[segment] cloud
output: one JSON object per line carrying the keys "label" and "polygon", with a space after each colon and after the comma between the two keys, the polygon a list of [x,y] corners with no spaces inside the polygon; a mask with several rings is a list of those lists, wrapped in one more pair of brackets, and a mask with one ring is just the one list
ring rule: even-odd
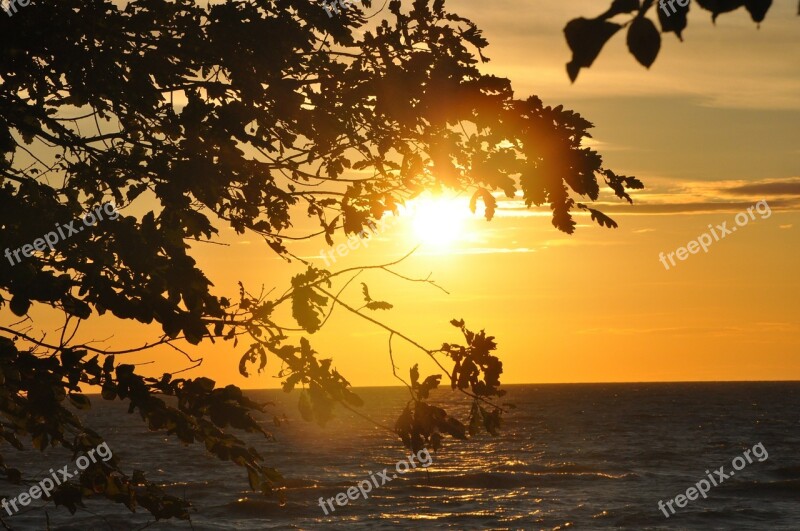
{"label": "cloud", "polygon": [[471,255],[494,254],[527,253],[532,253],[537,251],[534,249],[525,247],[509,248],[495,248],[489,247],[477,248],[470,248],[466,247],[455,249],[451,248],[440,250],[425,250],[415,253],[416,256],[460,255]]}
{"label": "cloud", "polygon": [[[654,215],[665,214],[700,214],[721,212],[726,213],[737,213],[751,208],[756,201],[740,202],[683,202],[655,204],[645,204],[623,205],[611,203],[596,203],[596,208],[607,214],[624,215],[650,214]],[[768,201],[770,208],[777,211],[800,211],[800,198],[792,200],[772,200]]]}
{"label": "cloud", "polygon": [[750,334],[754,332],[769,333],[794,333],[800,329],[800,325],[788,322],[757,322],[741,326],[686,326],[641,328],[625,327],[591,328],[577,330],[577,334],[602,334],[625,335],[650,335],[654,334],[681,335],[708,335],[723,336],[745,334]]}
{"label": "cloud", "polygon": [[582,147],[587,147],[600,152],[623,151],[631,151],[631,148],[627,146],[613,144],[595,139],[590,137],[586,137],[581,140]]}
{"label": "cloud", "polygon": [[[755,201],[701,202],[687,201],[683,202],[677,201],[673,202],[655,203],[635,203],[631,205],[623,203],[600,202],[590,203],[591,207],[609,215],[654,215],[677,214],[734,213],[745,211],[755,203]],[[513,217],[551,216],[552,212],[540,206],[538,210],[523,210],[525,206],[521,207],[504,208],[502,217]],[[777,211],[800,211],[800,198],[789,200],[768,200],[771,209]],[[574,217],[587,216],[590,214],[576,209],[573,213]]]}
{"label": "cloud", "polygon": [[[592,207],[610,215],[651,215],[674,214],[736,213],[746,210],[760,200],[766,200],[773,211],[800,211],[800,177],[788,177],[784,179],[772,179],[757,181],[731,180],[705,181],[691,181],[661,178],[646,179],[648,185],[653,185],[649,190],[633,192],[634,203],[630,204],[615,200],[602,200],[594,202],[586,202]],[[498,198],[497,217],[549,217],[553,214],[548,205],[528,209],[521,198],[509,199]],[[588,215],[584,212],[577,210],[573,212],[576,217]]]}
{"label": "cloud", "polygon": [[727,192],[736,195],[753,195],[770,196],[783,195],[800,196],[800,178],[794,177],[792,178],[752,183],[739,186],[728,189]]}

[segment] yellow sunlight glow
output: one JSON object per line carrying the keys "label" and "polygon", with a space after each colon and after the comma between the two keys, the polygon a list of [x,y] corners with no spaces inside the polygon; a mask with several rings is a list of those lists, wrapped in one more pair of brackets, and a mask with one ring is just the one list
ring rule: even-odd
{"label": "yellow sunlight glow", "polygon": [[409,202],[406,207],[411,221],[411,228],[415,239],[428,246],[445,247],[450,245],[461,238],[466,220],[472,215],[469,209],[468,199],[463,197],[442,197],[422,196]]}

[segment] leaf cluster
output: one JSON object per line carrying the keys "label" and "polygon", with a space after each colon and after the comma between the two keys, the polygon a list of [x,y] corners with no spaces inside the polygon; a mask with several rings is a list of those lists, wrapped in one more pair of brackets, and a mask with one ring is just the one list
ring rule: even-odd
{"label": "leaf cluster", "polygon": [[[589,68],[600,53],[605,44],[619,31],[627,27],[626,39],[628,50],[641,65],[649,68],[657,58],[661,47],[661,33],[674,33],[679,40],[683,41],[683,33],[687,26],[687,17],[693,0],[681,2],[660,2],[656,0],[613,0],[608,10],[594,18],[579,17],[568,22],[564,29],[565,37],[573,56],[566,66],[569,77],[574,82],[577,78],[581,68]],[[710,12],[714,23],[720,14],[731,12],[741,8],[746,9],[755,23],[763,22],[773,0],[694,0],[700,8]],[[655,9],[661,32],[651,18],[646,16],[651,9]],[[613,22],[620,17],[630,16],[625,21]]]}

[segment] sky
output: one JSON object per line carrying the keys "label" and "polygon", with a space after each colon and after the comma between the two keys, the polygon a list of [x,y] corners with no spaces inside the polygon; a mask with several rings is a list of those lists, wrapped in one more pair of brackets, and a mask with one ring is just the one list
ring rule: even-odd
{"label": "sky", "polygon": [[[609,382],[800,379],[800,245],[800,21],[795,0],[776,0],[759,28],[743,10],[720,16],[714,26],[708,12],[692,9],[683,44],[672,34],[664,35],[660,55],[649,70],[638,65],[627,50],[622,32],[613,38],[590,69],[583,69],[575,84],[570,83],[564,66],[571,56],[561,31],[570,18],[597,16],[609,3],[592,1],[449,0],[449,8],[476,21],[490,43],[483,71],[510,78],[518,98],[536,94],[548,105],[564,104],[594,123],[592,145],[616,173],[637,176],[647,187],[634,193],[634,206],[604,195],[598,203],[620,224],[617,229],[602,228],[579,216],[575,235],[558,233],[546,213],[528,210],[519,200],[503,201],[493,222],[471,215],[462,196],[434,206],[447,209],[444,218],[423,201],[400,218],[390,218],[376,236],[336,259],[333,268],[392,262],[419,245],[417,251],[394,268],[404,276],[433,279],[448,294],[428,283],[405,281],[382,272],[365,272],[343,293],[344,300],[360,302],[360,281],[368,283],[373,298],[390,301],[395,307],[377,317],[429,347],[462,340],[449,319],[465,319],[468,327],[495,336],[504,366],[503,383]],[[338,307],[324,328],[310,337],[313,347],[355,386],[395,385],[388,353],[388,333]],[[303,268],[278,259],[257,239],[222,229],[220,241],[227,246],[194,244],[195,255],[221,295],[236,295],[238,279],[253,290],[285,289],[287,279]],[[245,379],[237,373],[242,347],[205,343],[187,352],[204,360],[201,367],[182,376],[204,376],[250,388],[276,387],[278,366],[269,364],[265,373]],[[81,328],[79,337],[117,348],[138,346],[157,337],[160,329],[100,317]],[[148,375],[181,369],[187,361],[174,351],[160,350],[129,357]],[[395,361],[402,375],[416,362],[424,375],[436,372],[424,354],[394,338]],[[712,243],[672,265],[666,256],[705,234]],[[291,250],[323,267],[324,241],[317,240]],[[724,223],[737,229],[717,242],[710,229]],[[422,227],[427,215],[438,228]]]}

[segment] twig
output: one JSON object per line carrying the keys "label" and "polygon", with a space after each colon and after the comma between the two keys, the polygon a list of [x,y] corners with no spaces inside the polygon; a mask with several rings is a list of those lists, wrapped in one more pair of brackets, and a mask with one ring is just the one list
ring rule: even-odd
{"label": "twig", "polygon": [[399,380],[408,388],[413,400],[415,398],[413,390],[411,386],[404,380],[398,375],[396,371],[398,368],[395,364],[393,356],[392,343],[394,332],[391,332],[389,338],[389,347],[388,345],[390,361],[391,362],[393,375]]}
{"label": "twig", "polygon": [[391,270],[386,267],[380,267],[385,271],[402,279],[411,282],[418,282],[427,283],[439,289],[446,294],[449,295],[451,294],[447,290],[440,286],[430,279],[432,273],[428,275],[425,279],[416,279],[409,277],[403,275]]}

